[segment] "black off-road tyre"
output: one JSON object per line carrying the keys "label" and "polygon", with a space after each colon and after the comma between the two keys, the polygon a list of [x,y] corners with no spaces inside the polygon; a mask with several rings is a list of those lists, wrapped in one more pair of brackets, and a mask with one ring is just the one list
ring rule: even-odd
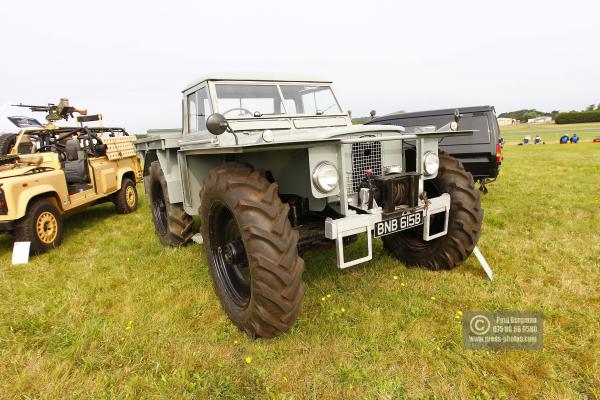
{"label": "black off-road tyre", "polygon": [[150,181],[150,206],[156,233],[161,243],[166,246],[176,247],[186,245],[191,239],[194,234],[193,229],[193,218],[185,212],[181,203],[172,204],[169,198],[166,179],[160,165],[159,161],[153,161],[150,165],[149,169]]}
{"label": "black off-road tyre", "polygon": [[138,209],[138,198],[136,186],[134,181],[129,178],[122,178],[122,184],[120,189],[113,196],[113,201],[115,205],[116,210],[118,214],[125,214],[130,213]]}
{"label": "black off-road tyre", "polygon": [[61,213],[52,201],[46,197],[32,200],[27,209],[26,215],[17,221],[13,233],[15,242],[30,242],[30,254],[35,255],[45,252],[60,245],[63,237],[63,227]]}
{"label": "black off-road tyre", "polygon": [[425,181],[425,190],[429,197],[436,197],[443,193],[451,194],[451,202],[447,235],[432,240],[428,242],[422,239],[422,227],[409,230],[382,237],[384,246],[390,253],[408,266],[421,266],[433,270],[452,269],[463,263],[472,252],[479,239],[483,217],[483,210],[480,203],[480,193],[475,187],[472,175],[464,170],[461,162],[444,152],[439,152],[440,165],[437,178]]}
{"label": "black off-road tyre", "polygon": [[4,155],[9,154],[11,150],[14,146],[16,143],[17,134],[7,133],[0,135],[0,155]]}
{"label": "black off-road tyre", "polygon": [[302,280],[304,263],[297,250],[298,232],[293,230],[288,219],[289,206],[280,201],[277,184],[269,182],[256,171],[246,165],[235,163],[228,163],[211,170],[205,177],[200,195],[201,201],[200,213],[202,221],[201,226],[205,250],[215,289],[228,316],[240,329],[252,337],[274,337],[290,329],[299,314],[305,290]]}

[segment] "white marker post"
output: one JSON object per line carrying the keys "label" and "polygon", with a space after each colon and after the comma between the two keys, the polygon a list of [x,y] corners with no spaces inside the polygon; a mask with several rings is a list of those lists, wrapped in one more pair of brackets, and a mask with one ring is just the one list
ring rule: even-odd
{"label": "white marker post", "polygon": [[473,251],[473,252],[487,275],[490,281],[494,280],[493,279],[493,272],[483,255],[481,253],[477,246],[476,245]]}

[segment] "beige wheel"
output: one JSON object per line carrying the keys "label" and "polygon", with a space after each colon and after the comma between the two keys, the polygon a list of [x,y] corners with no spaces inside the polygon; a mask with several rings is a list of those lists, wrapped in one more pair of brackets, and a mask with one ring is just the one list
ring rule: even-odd
{"label": "beige wheel", "polygon": [[53,200],[49,198],[39,198],[31,201],[27,208],[26,216],[17,221],[13,234],[15,241],[22,242],[30,242],[30,250],[31,254],[38,254],[58,246],[62,242],[63,228],[60,211]]}
{"label": "beige wheel", "polygon": [[46,244],[51,244],[56,238],[58,234],[58,223],[56,217],[52,213],[48,211],[43,211],[38,217],[36,223],[36,231],[38,239],[42,242]]}
{"label": "beige wheel", "polygon": [[127,204],[130,208],[134,208],[136,206],[137,200],[137,195],[134,187],[132,186],[127,186],[125,193],[126,202]]}
{"label": "beige wheel", "polygon": [[129,213],[135,211],[138,207],[138,197],[136,188],[135,183],[132,179],[124,177],[122,183],[120,190],[113,195],[113,201],[115,205],[118,214],[124,214]]}

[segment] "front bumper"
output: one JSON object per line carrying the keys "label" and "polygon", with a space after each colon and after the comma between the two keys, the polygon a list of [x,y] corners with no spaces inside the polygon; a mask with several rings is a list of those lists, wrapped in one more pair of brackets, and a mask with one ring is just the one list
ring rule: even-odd
{"label": "front bumper", "polygon": [[[372,259],[372,233],[375,223],[383,220],[383,213],[381,209],[373,210],[366,214],[354,214],[338,219],[327,218],[325,222],[325,236],[329,239],[336,240],[336,244],[337,262],[338,268],[345,268],[366,262]],[[447,233],[450,206],[450,195],[445,193],[438,197],[428,199],[428,204],[415,209],[413,211],[424,210],[423,240],[427,241],[435,239]],[[346,261],[344,256],[343,239],[345,237],[367,232],[367,243],[368,251],[366,256],[354,260]],[[445,214],[444,230],[430,235],[430,220],[433,215],[444,212]]]}

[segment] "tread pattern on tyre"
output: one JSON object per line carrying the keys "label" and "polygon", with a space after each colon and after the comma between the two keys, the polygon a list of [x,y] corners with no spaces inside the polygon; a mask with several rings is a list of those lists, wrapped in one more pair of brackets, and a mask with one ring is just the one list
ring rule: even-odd
{"label": "tread pattern on tyre", "polygon": [[[132,212],[138,209],[138,205],[137,190],[135,186],[135,182],[129,178],[124,177],[122,180],[121,188],[115,193],[114,198],[114,202],[116,210],[118,214],[124,214]],[[131,184],[136,192],[136,203],[134,207],[129,207],[126,200],[126,188]]]}
{"label": "tread pattern on tyre", "polygon": [[[27,211],[24,217],[17,221],[13,233],[15,242],[30,242],[30,254],[35,255],[45,252],[54,247],[58,247],[62,243],[63,233],[63,228],[61,215],[59,211],[49,198],[38,198],[32,200],[28,206]],[[47,245],[37,239],[36,227],[37,217],[44,211],[50,211],[55,215],[58,227],[58,234],[52,245]]]}
{"label": "tread pattern on tyre", "polygon": [[437,178],[433,179],[441,191],[449,193],[451,197],[450,212],[447,235],[441,237],[428,242],[423,241],[421,237],[416,237],[414,231],[407,231],[382,237],[385,248],[394,256],[409,266],[422,266],[433,270],[452,269],[463,263],[471,253],[479,240],[483,218],[483,210],[480,203],[480,194],[474,185],[472,175],[464,170],[462,163],[445,152],[439,151],[440,165]]}
{"label": "tread pattern on tyre", "polygon": [[[289,206],[280,201],[277,184],[268,182],[262,175],[245,165],[236,163],[227,163],[210,171],[205,178],[200,195],[201,201],[200,213],[203,222],[202,228],[205,250],[209,263],[215,289],[221,300],[224,310],[236,325],[252,337],[274,337],[290,329],[300,312],[305,290],[302,280],[304,262],[297,252],[298,232],[293,229],[288,219]],[[212,200],[218,200],[223,202],[229,207],[239,224],[251,272],[251,294],[249,302],[245,309],[241,309],[231,302],[224,290],[220,287],[212,266],[210,243],[208,239],[208,215]]]}
{"label": "tread pattern on tyre", "polygon": [[0,155],[4,155],[9,154],[11,149],[15,144],[17,135],[12,133],[6,133],[0,135]]}
{"label": "tread pattern on tyre", "polygon": [[[153,161],[150,165],[149,169],[150,181],[150,186],[159,185],[165,202],[167,217],[167,233],[160,233],[153,214],[153,220],[155,227],[155,231],[161,243],[166,246],[176,247],[185,245],[189,243],[194,235],[193,228],[193,220],[191,216],[186,213],[181,203],[172,204],[169,199],[167,184],[163,171],[160,165],[159,161]],[[153,195],[153,190],[151,186],[150,191],[151,202],[154,202]]]}

